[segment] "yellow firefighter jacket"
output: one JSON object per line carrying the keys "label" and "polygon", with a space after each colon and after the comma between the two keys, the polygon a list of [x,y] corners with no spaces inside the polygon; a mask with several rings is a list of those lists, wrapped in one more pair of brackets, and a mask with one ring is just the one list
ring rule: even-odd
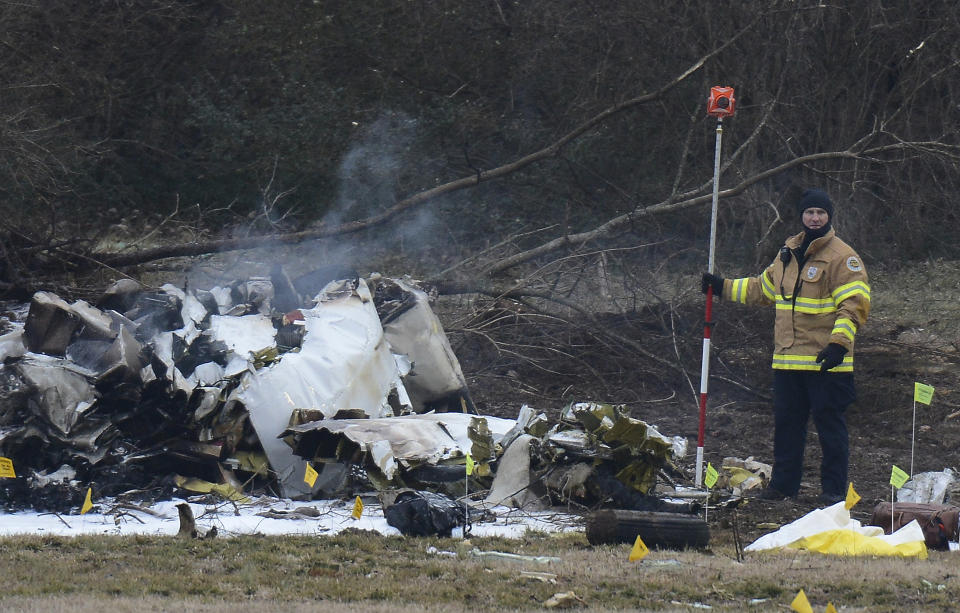
{"label": "yellow firefighter jacket", "polygon": [[870,308],[870,288],[866,271],[857,253],[830,229],[827,234],[811,242],[802,261],[799,252],[805,233],[790,237],[785,243],[791,252],[788,263],[779,257],[757,277],[724,280],[722,298],[745,304],[776,305],[773,369],[794,370],[820,370],[816,355],[832,341],[848,349],[841,364],[833,368],[829,372],[852,372],[854,361],[854,341],[857,331],[866,321]]}

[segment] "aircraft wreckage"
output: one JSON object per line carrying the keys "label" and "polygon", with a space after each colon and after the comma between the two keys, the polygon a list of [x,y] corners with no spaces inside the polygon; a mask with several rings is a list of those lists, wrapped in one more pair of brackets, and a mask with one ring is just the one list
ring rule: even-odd
{"label": "aircraft wreckage", "polygon": [[615,405],[587,402],[565,407],[557,424],[530,407],[522,407],[516,420],[477,415],[459,364],[426,293],[415,281],[379,276],[331,281],[315,292],[275,271],[273,275],[202,290],[165,285],[151,290],[129,280],[114,283],[93,305],[81,299],[70,303],[49,292],[37,292],[27,307],[7,309],[0,321],[0,452],[17,476],[0,479],[0,505],[9,510],[26,507],[63,512],[78,507],[89,484],[95,484],[99,496],[168,495],[176,488],[217,493],[228,498],[257,492],[295,499],[347,496],[360,491],[403,493],[427,491],[450,496],[483,491],[486,503],[528,508],[563,503],[661,511],[693,511],[695,504],[665,497],[672,481],[685,478],[672,463],[685,452],[686,440],[664,436]]}

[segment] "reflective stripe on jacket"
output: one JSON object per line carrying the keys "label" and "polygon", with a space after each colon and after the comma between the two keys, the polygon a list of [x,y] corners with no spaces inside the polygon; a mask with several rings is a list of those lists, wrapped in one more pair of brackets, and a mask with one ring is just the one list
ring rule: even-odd
{"label": "reflective stripe on jacket", "polygon": [[724,280],[722,298],[745,304],[767,304],[776,306],[773,368],[788,370],[820,370],[816,355],[831,342],[839,344],[848,350],[842,363],[829,372],[849,372],[853,371],[855,335],[866,320],[870,309],[870,288],[866,271],[860,258],[852,248],[836,236],[832,228],[826,235],[811,242],[806,253],[806,259],[800,268],[797,253],[804,237],[804,232],[791,237],[785,243],[792,253],[786,266],[779,257],[757,277]]}

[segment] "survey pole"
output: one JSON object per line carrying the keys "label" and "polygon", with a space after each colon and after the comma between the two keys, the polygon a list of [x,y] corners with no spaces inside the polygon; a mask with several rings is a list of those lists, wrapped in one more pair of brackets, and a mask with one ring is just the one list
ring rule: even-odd
{"label": "survey pole", "polygon": [[[708,102],[708,115],[717,117],[714,163],[710,236],[708,263],[708,272],[714,275],[719,187],[723,126],[723,118],[734,114],[735,107],[734,90],[729,87],[713,87]],[[696,459],[695,486],[699,488],[703,482],[703,468],[706,413],[708,390],[711,345],[713,290],[712,285],[707,287],[701,365],[698,432]]]}

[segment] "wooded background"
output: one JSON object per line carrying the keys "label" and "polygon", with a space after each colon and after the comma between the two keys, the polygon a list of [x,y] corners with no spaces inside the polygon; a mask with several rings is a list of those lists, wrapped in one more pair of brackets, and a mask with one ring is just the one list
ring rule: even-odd
{"label": "wooded background", "polygon": [[[11,293],[48,285],[52,272],[76,274],[109,265],[110,274],[135,273],[129,266],[168,257],[269,244],[269,239],[367,242],[405,256],[410,273],[450,283],[489,283],[506,292],[539,273],[537,291],[557,293],[560,281],[615,269],[628,279],[636,268],[656,269],[668,261],[693,275],[705,267],[716,120],[704,114],[710,85],[735,86],[738,112],[725,122],[718,253],[721,271],[755,275],[797,225],[793,206],[797,188],[819,185],[835,198],[837,229],[870,263],[957,255],[960,6],[951,1],[864,0],[854,3],[778,0],[760,3],[547,0],[181,1],[159,0],[28,0],[0,4],[0,288]],[[364,254],[353,252],[349,265],[368,269]]]}

